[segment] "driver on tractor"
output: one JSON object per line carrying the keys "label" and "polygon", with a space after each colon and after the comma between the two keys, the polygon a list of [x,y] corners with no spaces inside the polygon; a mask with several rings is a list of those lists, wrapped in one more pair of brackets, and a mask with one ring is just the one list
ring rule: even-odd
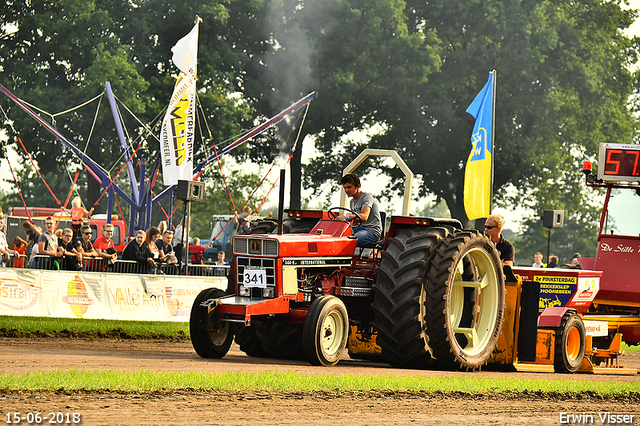
{"label": "driver on tractor", "polygon": [[341,183],[347,196],[351,197],[350,204],[350,208],[351,212],[347,212],[343,215],[338,216],[336,219],[354,223],[353,232],[357,239],[357,246],[361,247],[377,241],[381,237],[382,225],[377,201],[368,193],[362,192],[360,179],[357,175],[352,173],[342,176]]}

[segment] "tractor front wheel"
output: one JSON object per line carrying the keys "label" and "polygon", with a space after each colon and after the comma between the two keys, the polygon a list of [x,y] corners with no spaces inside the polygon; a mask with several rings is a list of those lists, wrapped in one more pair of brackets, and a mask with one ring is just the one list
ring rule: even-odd
{"label": "tractor front wheel", "polygon": [[312,302],[303,325],[303,347],[306,358],[312,365],[321,366],[332,366],[336,364],[346,350],[349,322],[346,307],[340,299],[334,296],[321,296]]}
{"label": "tractor front wheel", "polygon": [[209,315],[207,306],[201,306],[202,302],[212,299],[216,299],[224,296],[225,292],[219,289],[213,288],[202,290],[196,298],[192,307],[190,318],[190,331],[192,344],[197,354],[204,358],[222,358],[228,353],[234,337],[231,323],[219,321],[217,315],[217,310],[212,311]]}
{"label": "tractor front wheel", "polygon": [[561,324],[556,330],[555,345],[554,370],[560,373],[573,373],[577,371],[581,365],[585,354],[586,346],[586,330],[583,322],[580,316],[573,312],[568,312],[563,316]]}

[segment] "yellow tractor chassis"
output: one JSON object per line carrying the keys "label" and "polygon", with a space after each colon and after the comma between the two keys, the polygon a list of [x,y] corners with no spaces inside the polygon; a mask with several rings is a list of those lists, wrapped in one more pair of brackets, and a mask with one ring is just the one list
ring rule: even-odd
{"label": "yellow tractor chassis", "polygon": [[[488,362],[515,366],[516,371],[555,372],[556,330],[560,325],[561,310],[567,311],[567,308],[548,308],[541,314],[537,324],[532,321],[533,310],[537,308],[537,297],[531,297],[527,294],[528,288],[536,283],[524,281],[518,276],[518,282],[506,282],[505,315],[502,330],[492,357]],[[607,348],[594,348],[591,335],[586,335],[586,348],[584,357],[577,372],[584,373],[611,374],[625,374],[636,375],[638,370],[626,368],[619,363],[619,358],[622,354],[621,347],[622,337],[621,333],[615,333],[613,340]],[[587,315],[582,318],[592,321],[602,321],[616,325],[616,317],[605,315],[593,316]],[[574,336],[569,336],[567,340],[567,352],[575,352],[576,341]],[[535,341],[526,337],[531,334],[532,324],[537,328]],[[530,349],[535,343],[535,353]],[[531,290],[532,295],[538,293]],[[623,324],[629,323],[621,320]]]}

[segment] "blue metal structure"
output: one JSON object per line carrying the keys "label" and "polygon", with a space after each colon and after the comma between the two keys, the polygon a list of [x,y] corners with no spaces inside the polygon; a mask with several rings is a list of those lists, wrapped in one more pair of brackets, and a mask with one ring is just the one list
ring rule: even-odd
{"label": "blue metal structure", "polygon": [[[113,206],[114,194],[118,193],[130,206],[130,235],[133,235],[136,228],[148,228],[151,220],[151,211],[153,203],[157,203],[167,195],[171,196],[169,207],[172,212],[175,198],[175,185],[166,188],[154,198],[150,196],[159,171],[158,162],[153,167],[149,186],[145,186],[146,161],[140,160],[139,183],[137,182],[127,143],[124,134],[121,120],[116,107],[115,100],[110,83],[105,82],[105,91],[108,97],[121,147],[127,166],[131,190],[130,195],[120,188],[102,167],[79,149],[59,132],[55,127],[47,122],[0,83],[0,91],[8,97],[47,130],[76,155],[87,168],[96,175],[102,186],[107,192],[108,201],[107,212],[107,220],[111,221],[111,213]],[[305,105],[315,98],[317,92],[312,92],[276,115],[217,152],[218,157],[224,155],[267,129],[281,120],[287,115]],[[202,170],[215,160],[216,156],[212,155],[194,167],[194,181],[198,178]]]}

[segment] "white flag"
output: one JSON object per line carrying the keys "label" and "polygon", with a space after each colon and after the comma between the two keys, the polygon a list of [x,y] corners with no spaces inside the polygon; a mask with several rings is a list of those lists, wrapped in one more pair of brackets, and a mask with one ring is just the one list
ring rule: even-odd
{"label": "white flag", "polygon": [[191,180],[193,176],[193,149],[195,137],[195,94],[196,86],[195,79],[197,71],[197,56],[199,19],[189,34],[179,40],[173,48],[173,61],[181,71],[176,83],[163,123],[160,138],[164,185],[176,185],[178,180]]}
{"label": "white flag", "polygon": [[184,37],[178,41],[172,49],[173,55],[172,59],[174,63],[183,74],[195,74],[195,69],[197,61],[199,25],[199,20],[198,20],[191,31]]}

